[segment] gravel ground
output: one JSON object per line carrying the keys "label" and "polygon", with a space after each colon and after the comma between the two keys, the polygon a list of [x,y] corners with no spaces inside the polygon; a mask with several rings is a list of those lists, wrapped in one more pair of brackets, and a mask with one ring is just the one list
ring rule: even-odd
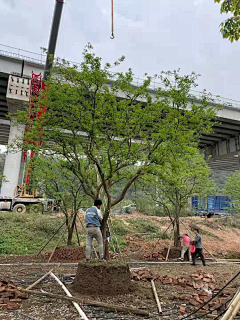
{"label": "gravel ground", "polygon": [[[31,295],[28,300],[23,300],[19,310],[15,311],[0,310],[0,320],[21,319],[35,319],[40,320],[59,319],[74,320],[80,318],[76,310],[70,302]],[[137,282],[135,291],[130,294],[114,296],[106,296],[82,295],[73,291],[71,285],[66,285],[72,294],[81,298],[87,299],[125,306],[146,309],[154,315],[147,319],[159,319],[155,302],[150,283],[146,282]],[[35,281],[52,268],[54,273],[60,277],[63,274],[76,274],[77,265],[54,266],[40,265],[30,265],[26,266],[20,265],[0,265],[0,278],[8,278],[24,288]],[[175,296],[182,293],[182,288],[178,286],[172,286],[156,283],[157,290],[162,304],[163,314],[162,319],[180,319],[179,308],[185,301],[178,301]],[[168,275],[170,277],[190,274],[197,270],[203,270],[203,267],[199,264],[195,268],[189,264],[170,264],[165,263],[158,265],[147,265],[147,268],[151,268],[154,272],[160,276]],[[217,287],[221,287],[235,275],[240,269],[240,264],[232,264],[209,264],[204,270],[214,275]],[[138,316],[131,316],[118,313],[108,312],[100,308],[85,305],[83,306],[90,319],[119,319],[130,320],[144,319],[144,317]],[[36,289],[41,289],[48,292],[64,294],[60,287],[52,278],[48,277],[45,281],[38,285]],[[30,257],[15,257],[11,261],[22,263],[25,261],[30,262]],[[240,285],[240,275],[231,286],[231,290],[236,290]],[[10,261],[5,258],[0,260],[6,263]],[[191,308],[187,306],[187,312]]]}

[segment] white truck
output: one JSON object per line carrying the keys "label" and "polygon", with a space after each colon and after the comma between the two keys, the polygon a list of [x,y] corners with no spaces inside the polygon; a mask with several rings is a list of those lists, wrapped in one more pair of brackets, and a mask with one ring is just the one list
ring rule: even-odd
{"label": "white truck", "polygon": [[0,211],[11,211],[19,213],[25,213],[27,210],[27,206],[33,206],[32,209],[36,208],[36,212],[39,212],[39,206],[37,205],[41,205],[42,209],[41,211],[44,212],[48,212],[57,211],[59,207],[55,200],[51,199],[38,198],[26,197],[1,197],[0,195]]}

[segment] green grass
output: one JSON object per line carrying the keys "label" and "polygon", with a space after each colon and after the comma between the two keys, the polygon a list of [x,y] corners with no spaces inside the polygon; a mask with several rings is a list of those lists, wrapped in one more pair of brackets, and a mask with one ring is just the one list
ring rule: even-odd
{"label": "green grass", "polygon": [[[109,221],[109,225],[111,233],[111,240],[109,244],[111,251],[114,251],[119,252],[118,247],[120,248],[120,251],[123,250],[126,245],[127,245],[124,239],[125,239],[126,234],[129,232],[129,228],[128,227],[122,220],[118,219],[111,219],[112,223],[110,222]],[[116,239],[117,237],[117,241]]]}
{"label": "green grass", "polygon": [[220,226],[224,226],[232,228],[240,229],[240,215],[238,214],[239,215],[228,216],[221,218],[215,219],[214,222],[215,223]]}
{"label": "green grass", "polygon": [[[148,219],[126,219],[124,224],[124,221],[119,219],[113,219],[112,221],[113,225],[113,229],[117,237],[118,243],[121,251],[126,245],[125,238],[125,237],[127,233],[134,235],[135,234],[145,234],[147,235],[143,237],[145,241],[150,241],[157,238],[166,239],[170,239],[171,235],[170,233],[164,233],[164,231],[162,231],[160,227],[155,224]],[[111,249],[113,249],[113,243],[116,248],[116,242],[114,234],[113,235],[113,231],[111,235],[112,239],[112,243],[111,241],[110,244]],[[110,225],[110,231],[111,229],[111,222]]]}
{"label": "green grass", "polygon": [[129,219],[125,221],[128,223],[129,223],[129,229],[132,230],[133,233],[146,233],[151,234],[155,233],[155,234],[159,233],[159,227],[152,223],[151,221],[143,219]]}
{"label": "green grass", "polygon": [[[64,217],[56,218],[52,218],[48,216],[43,215],[34,213],[22,214],[10,212],[0,213],[0,254],[36,254],[43,246],[60,226],[63,222]],[[49,244],[46,249],[50,250],[54,248],[59,238],[59,233]],[[67,232],[66,235],[59,245],[66,245],[66,240]],[[76,239],[74,235],[73,243],[76,243]]]}
{"label": "green grass", "polygon": [[226,216],[221,218],[216,218],[210,221],[208,220],[210,219],[204,219],[200,222],[198,224],[204,225],[212,229],[214,229],[216,230],[223,226],[224,227],[228,227],[233,228],[240,229],[240,215],[231,216],[230,214],[230,216]]}

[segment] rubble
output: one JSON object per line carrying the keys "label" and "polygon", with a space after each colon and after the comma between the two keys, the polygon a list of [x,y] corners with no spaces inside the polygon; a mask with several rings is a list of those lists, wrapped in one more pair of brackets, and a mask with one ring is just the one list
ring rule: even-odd
{"label": "rubble", "polygon": [[154,252],[152,253],[143,255],[145,256],[140,257],[141,260],[154,261],[160,261],[165,260],[165,257],[164,257],[162,252]]}
{"label": "rubble", "polygon": [[4,280],[5,279],[0,279],[0,308],[4,308],[12,310],[15,310],[19,308],[20,307],[18,303],[19,303],[23,300],[21,299],[27,299],[29,295],[18,290],[18,288],[12,282]]}
{"label": "rubble", "polygon": [[[131,279],[138,281],[150,281],[152,278],[156,283],[160,283],[164,285],[179,286],[182,288],[188,289],[190,291],[182,294],[174,295],[173,298],[179,300],[186,301],[196,309],[198,308],[210,299],[213,295],[217,289],[215,285],[215,280],[213,275],[202,271],[196,272],[190,275],[179,276],[175,277],[170,277],[167,275],[162,276],[158,276],[153,273],[151,269],[142,267],[143,268],[136,268],[130,269],[131,273]],[[229,301],[233,296],[233,294],[227,291],[223,292],[207,305],[204,308],[205,312],[209,310],[209,308],[214,309]],[[183,312],[183,308],[179,313]]]}
{"label": "rubble", "polygon": [[131,279],[137,281],[151,281],[149,280],[154,279],[154,275],[151,269],[145,268],[146,267],[142,267],[140,268],[131,268],[130,271],[131,275]]}

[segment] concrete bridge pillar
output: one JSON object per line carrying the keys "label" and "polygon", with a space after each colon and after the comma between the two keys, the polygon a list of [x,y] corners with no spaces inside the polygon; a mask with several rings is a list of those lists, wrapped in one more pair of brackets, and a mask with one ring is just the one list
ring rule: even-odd
{"label": "concrete bridge pillar", "polygon": [[[22,182],[19,181],[20,176],[22,176],[21,171],[21,167],[24,167],[21,165],[22,161],[22,152],[20,151],[18,152],[8,152],[6,156],[4,170],[3,174],[5,177],[6,181],[2,183],[1,192],[1,196],[5,196],[12,197],[14,196],[14,191],[18,184]],[[24,132],[24,126],[20,127],[15,125],[14,119],[13,121],[12,119],[9,135],[8,144],[10,144],[18,137],[22,137]]]}

